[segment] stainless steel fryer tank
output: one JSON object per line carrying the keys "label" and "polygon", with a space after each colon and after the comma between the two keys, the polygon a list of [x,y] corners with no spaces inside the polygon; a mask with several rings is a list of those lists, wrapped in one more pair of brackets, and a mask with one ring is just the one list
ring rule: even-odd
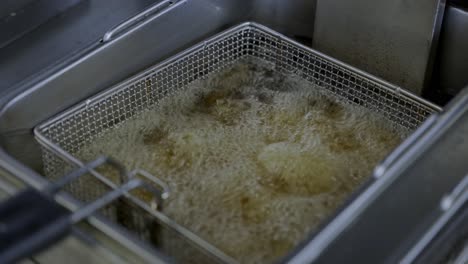
{"label": "stainless steel fryer tank", "polygon": [[[80,101],[141,70],[230,26],[249,20],[264,22],[275,30],[291,35],[307,35],[307,31],[291,32],[299,27],[288,27],[280,21],[272,24],[265,12],[262,18],[250,12],[252,5],[240,5],[235,1],[160,1],[171,2],[169,9],[165,4],[151,13],[115,34],[106,43],[98,42],[53,67],[5,92],[1,98],[0,124],[2,149],[0,159],[2,167],[29,185],[37,187],[43,186],[46,181],[38,172],[42,166],[39,149],[35,143],[31,132],[32,128],[42,121]],[[300,247],[308,249],[293,253],[291,261],[298,263],[305,260],[317,259],[320,254],[325,256],[319,260],[326,260],[339,255],[344,258],[351,256],[356,260],[376,260],[394,253],[395,245],[416,228],[415,224],[422,220],[442,195],[450,191],[462,175],[463,167],[459,164],[442,170],[444,165],[457,163],[464,153],[462,141],[457,141],[465,129],[457,123],[462,120],[466,95],[462,95],[448,110],[431,118],[376,170],[372,183],[376,183],[344,210],[340,210],[335,218],[308,242]],[[93,217],[88,223],[94,228],[90,232],[104,233],[116,241],[122,242],[129,249],[151,261],[151,254],[148,246],[130,239],[110,223]],[[372,233],[362,231],[380,230],[393,239],[374,247],[370,256],[361,250],[343,251],[343,244],[347,249],[376,244],[371,242]],[[385,220],[385,211],[401,216],[409,208],[418,208],[406,222],[405,230],[399,227],[386,228],[392,224]],[[399,203],[402,210],[391,207],[389,194],[401,196],[401,191],[417,187],[429,191],[412,193],[409,200]],[[417,159],[424,160],[426,153],[438,159],[426,162],[423,168],[432,168],[423,175],[414,170],[411,175],[401,174]],[[62,197],[60,201],[70,208],[76,207],[76,202],[70,197]],[[450,156],[442,155],[440,150],[448,150],[438,144],[450,146]],[[350,238],[361,239],[362,243],[348,243]],[[300,26],[303,30],[313,26],[312,22]],[[380,214],[369,215],[370,210],[378,211],[380,207]],[[445,140],[445,134],[455,136]],[[392,85],[388,85],[398,91],[403,91]],[[107,239],[103,241],[108,245],[111,240]],[[439,175],[445,175],[442,182]],[[402,155],[406,160],[399,160]]]}

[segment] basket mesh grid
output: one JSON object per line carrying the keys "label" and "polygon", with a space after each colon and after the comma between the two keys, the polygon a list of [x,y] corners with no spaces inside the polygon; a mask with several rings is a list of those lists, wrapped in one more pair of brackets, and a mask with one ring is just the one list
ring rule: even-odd
{"label": "basket mesh grid", "polygon": [[[415,100],[367,77],[351,68],[343,66],[313,51],[295,43],[265,28],[250,23],[239,26],[201,44],[161,65],[156,66],[132,81],[116,86],[102,95],[95,97],[69,111],[38,127],[37,132],[53,143],[52,149],[58,147],[72,155],[97,136],[139,113],[156,105],[160,99],[185,87],[192,82],[222,70],[241,59],[248,58],[258,59],[273,63],[278,71],[293,73],[318,86],[347,102],[357,104],[381,113],[386,118],[410,130],[415,129],[431,114],[437,110],[420,100]],[[90,176],[88,179],[72,183],[67,190],[78,199],[89,202],[110,188]],[[48,178],[55,179],[77,166],[43,147],[44,172]],[[126,226],[139,234],[143,239],[148,240],[143,223]],[[115,210],[106,213],[112,220],[118,220]],[[41,145],[48,143],[40,141]]]}

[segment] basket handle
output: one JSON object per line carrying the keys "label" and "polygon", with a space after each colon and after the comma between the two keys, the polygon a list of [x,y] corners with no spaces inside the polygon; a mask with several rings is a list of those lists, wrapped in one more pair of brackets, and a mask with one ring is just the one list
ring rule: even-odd
{"label": "basket handle", "polygon": [[[140,179],[135,178],[131,178],[120,186],[106,193],[99,198],[73,212],[71,212],[63,207],[55,201],[54,196],[62,187],[99,166],[106,163],[112,166],[117,167],[122,174],[127,174],[120,163],[106,157],[101,157],[96,160],[89,163],[65,176],[41,191],[30,187],[2,203],[0,203],[0,263],[13,263],[43,250],[59,241],[70,233],[74,224],[86,218],[95,212],[123,195],[127,195],[129,191],[138,187],[146,187],[147,183]],[[161,197],[160,191],[154,188],[146,188],[152,193],[155,198]]]}

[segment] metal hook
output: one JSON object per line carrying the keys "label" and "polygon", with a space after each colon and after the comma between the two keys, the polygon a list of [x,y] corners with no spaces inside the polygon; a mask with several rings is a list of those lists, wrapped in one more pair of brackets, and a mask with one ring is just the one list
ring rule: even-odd
{"label": "metal hook", "polygon": [[148,180],[153,183],[157,185],[161,188],[161,191],[154,187],[154,185],[148,184],[143,185],[142,187],[144,188],[148,191],[154,194],[157,194],[157,199],[152,200],[150,205],[153,210],[161,210],[163,205],[163,201],[167,199],[169,197],[170,191],[169,187],[166,183],[150,173],[144,170],[138,169],[137,169],[130,172],[130,177],[136,177],[137,175],[141,175]]}

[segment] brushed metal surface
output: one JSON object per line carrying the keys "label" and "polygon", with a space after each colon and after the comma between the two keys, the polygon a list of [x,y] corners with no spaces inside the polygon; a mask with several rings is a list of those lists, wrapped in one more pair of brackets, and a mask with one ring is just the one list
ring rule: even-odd
{"label": "brushed metal surface", "polygon": [[[51,18],[40,26],[8,45],[0,49],[0,94],[41,71],[77,51],[86,47],[92,43],[98,41],[102,36],[106,30],[135,14],[141,11],[146,7],[160,0],[83,0],[59,15]],[[11,9],[17,7],[16,3]],[[52,2],[42,0],[42,2]]]}
{"label": "brushed metal surface", "polygon": [[403,0],[388,1],[384,0],[317,0],[317,7],[313,40],[313,47],[323,52],[361,69],[418,94],[422,91],[425,82],[426,72],[431,61],[431,54],[437,33],[443,11],[443,0],[415,0],[411,1]]}
{"label": "brushed metal surface", "polygon": [[312,40],[315,9],[316,0],[290,0],[286,1],[282,0],[257,0],[251,1],[252,8],[250,20],[255,21],[269,27],[273,28],[277,31],[285,34],[290,37],[295,37],[299,40],[303,39],[305,44],[310,46]]}
{"label": "brushed metal surface", "polygon": [[30,4],[36,0],[3,0],[0,4],[0,19],[4,18],[6,16],[11,14],[11,12],[15,12],[15,11],[20,9],[20,8]]}
{"label": "brushed metal surface", "polygon": [[60,14],[80,2],[82,0],[31,0],[27,1],[24,0],[20,1],[4,1],[0,2],[0,48],[1,48],[11,43],[25,34],[35,29],[48,20]]}
{"label": "brushed metal surface", "polygon": [[449,5],[446,10],[443,27],[441,34],[439,48],[438,70],[437,72],[439,80],[437,88],[448,94],[455,95],[465,86],[468,84],[468,54],[467,50],[468,44],[468,8]]}

